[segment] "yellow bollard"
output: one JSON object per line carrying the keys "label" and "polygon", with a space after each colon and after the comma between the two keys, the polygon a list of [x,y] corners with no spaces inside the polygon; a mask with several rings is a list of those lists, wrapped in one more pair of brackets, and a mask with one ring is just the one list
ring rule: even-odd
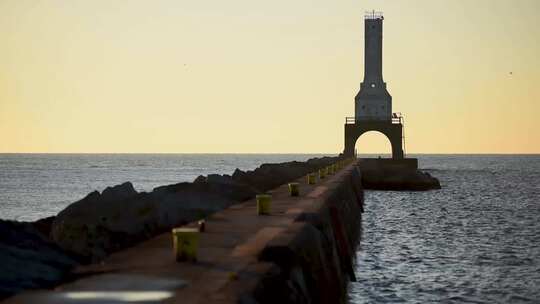
{"label": "yellow bollard", "polygon": [[311,185],[316,183],[316,174],[314,173],[309,173],[307,176],[307,183]]}
{"label": "yellow bollard", "polygon": [[326,176],[326,168],[322,168],[320,169],[319,170],[319,177],[320,179],[324,179]]}
{"label": "yellow bollard", "polygon": [[299,183],[295,182],[291,183],[288,184],[288,185],[290,196],[296,197],[294,196],[299,196]]}
{"label": "yellow bollard", "polygon": [[260,215],[269,215],[271,211],[271,204],[272,196],[269,194],[258,194],[260,195],[256,195],[257,207],[257,214]]}
{"label": "yellow bollard", "polygon": [[173,243],[174,252],[176,261],[197,261],[197,253],[199,241],[199,232],[198,228],[187,228],[176,228],[172,229]]}
{"label": "yellow bollard", "polygon": [[329,175],[333,175],[334,173],[333,168],[331,165],[327,167],[328,176]]}

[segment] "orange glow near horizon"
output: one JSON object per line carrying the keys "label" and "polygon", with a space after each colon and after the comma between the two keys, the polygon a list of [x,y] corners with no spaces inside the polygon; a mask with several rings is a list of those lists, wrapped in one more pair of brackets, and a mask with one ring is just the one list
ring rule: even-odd
{"label": "orange glow near horizon", "polygon": [[[353,115],[355,95],[363,78],[363,11],[374,9],[384,12],[384,78],[393,97],[393,110],[404,114],[408,153],[540,153],[540,129],[536,120],[540,109],[540,51],[539,0],[484,0],[344,1],[335,2],[316,0],[254,2],[246,0],[214,1],[80,1],[0,0],[0,152],[133,153],[339,153],[343,148],[343,117]],[[385,137],[365,134],[357,143],[358,152],[388,153],[390,149]]]}

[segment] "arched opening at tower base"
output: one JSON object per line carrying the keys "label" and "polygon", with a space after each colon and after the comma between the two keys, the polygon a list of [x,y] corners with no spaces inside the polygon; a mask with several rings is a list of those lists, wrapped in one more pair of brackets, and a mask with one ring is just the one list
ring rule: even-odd
{"label": "arched opening at tower base", "polygon": [[378,131],[369,131],[362,134],[357,140],[355,144],[355,152],[358,158],[392,158],[392,147],[390,141],[386,135]]}
{"label": "arched opening at tower base", "polygon": [[348,157],[355,156],[355,148],[358,138],[365,133],[372,131],[378,131],[388,138],[390,142],[392,150],[392,158],[397,160],[405,158],[404,157],[402,142],[403,127],[401,123],[395,123],[383,121],[364,121],[360,123],[354,122],[350,123],[346,120],[345,129],[345,146],[343,154]]}
{"label": "arched opening at tower base", "polygon": [[[418,170],[418,160],[414,158],[405,158],[403,147],[403,125],[401,121],[397,122],[375,121],[359,121],[346,119],[345,128],[345,144],[343,156],[348,157],[352,157],[356,156],[360,159],[358,163],[361,169],[375,168],[380,169]],[[367,133],[369,138],[373,132],[379,141],[381,137],[387,139],[390,144],[391,150],[391,158],[363,157],[361,150],[362,140],[358,139]],[[359,156],[355,152],[355,147],[359,147]],[[387,148],[382,151],[388,151]]]}

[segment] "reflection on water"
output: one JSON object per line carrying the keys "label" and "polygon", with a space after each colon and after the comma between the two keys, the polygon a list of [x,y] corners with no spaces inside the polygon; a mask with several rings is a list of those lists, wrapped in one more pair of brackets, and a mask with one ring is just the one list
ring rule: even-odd
{"label": "reflection on water", "polygon": [[540,156],[446,156],[430,157],[420,156],[421,165],[441,180],[442,190],[419,193],[403,192],[367,192],[361,244],[357,256],[357,282],[350,284],[349,298],[351,303],[386,303],[391,302],[444,303],[540,303]]}

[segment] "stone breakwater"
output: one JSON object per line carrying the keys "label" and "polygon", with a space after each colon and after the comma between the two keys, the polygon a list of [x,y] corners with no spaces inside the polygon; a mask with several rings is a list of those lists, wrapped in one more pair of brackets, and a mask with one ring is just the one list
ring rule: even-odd
{"label": "stone breakwater", "polygon": [[[255,200],[251,199],[210,215],[206,219],[205,231],[199,233],[199,242],[196,262],[176,262],[172,251],[171,232],[163,233],[130,248],[113,253],[98,263],[78,267],[73,271],[80,277],[73,282],[60,285],[53,291],[22,294],[9,299],[6,303],[79,303],[74,299],[85,299],[94,303],[110,303],[125,297],[146,299],[150,303],[346,303],[347,281],[356,278],[352,270],[354,252],[360,239],[363,204],[363,194],[360,171],[353,163],[335,173],[317,181],[316,185],[308,184],[305,176],[287,181],[299,183],[300,196],[291,197],[286,184],[267,191],[272,197],[272,206],[268,215],[258,215]],[[189,222],[188,227],[197,225]]]}
{"label": "stone breakwater", "polygon": [[89,194],[83,199],[68,206],[55,217],[46,218],[32,223],[22,223],[0,220],[0,299],[27,289],[51,287],[67,279],[73,279],[70,269],[79,264],[85,264],[101,260],[111,253],[134,245],[157,235],[174,227],[194,221],[253,197],[257,194],[264,192],[335,162],[338,158],[330,157],[309,159],[305,162],[291,162],[275,164],[264,164],[252,171],[245,172],[237,169],[232,175],[216,175],[200,176],[192,183],[181,183],[154,188],[153,192],[137,192],[129,182],[105,189],[102,193],[96,191]]}
{"label": "stone breakwater", "polygon": [[[150,293],[141,296],[162,295],[163,299],[149,302],[186,303],[346,303],[347,281],[355,280],[353,255],[360,240],[363,205],[363,178],[358,165],[354,163],[313,185],[307,183],[305,175],[336,162],[339,158],[323,158],[300,162],[262,165],[255,170],[246,172],[236,170],[233,175],[218,175],[200,176],[192,183],[182,183],[159,187],[148,193],[135,191],[130,183],[108,188],[101,193],[95,192],[69,206],[55,217],[32,223],[0,222],[0,244],[10,251],[0,251],[0,258],[21,266],[28,262],[32,267],[27,268],[14,266],[0,273],[0,284],[3,297],[31,288],[48,288],[63,283],[52,292],[24,293],[8,300],[8,303],[73,303],[73,298],[90,296],[86,291],[100,291],[92,295],[110,298],[94,299],[96,303],[110,303],[113,296],[120,296],[117,291]],[[177,263],[173,257],[170,229],[181,225],[196,226],[196,220],[206,218],[206,229],[201,234],[197,263]],[[257,216],[254,195],[264,192],[273,196],[272,210],[269,216]],[[290,197],[287,187],[287,182],[297,182],[300,187],[300,197]]]}

